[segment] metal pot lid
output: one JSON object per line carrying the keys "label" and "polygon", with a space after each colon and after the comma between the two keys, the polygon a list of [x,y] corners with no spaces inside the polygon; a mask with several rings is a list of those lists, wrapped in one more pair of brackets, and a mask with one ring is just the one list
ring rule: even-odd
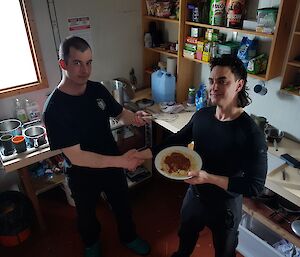
{"label": "metal pot lid", "polygon": [[24,131],[24,133],[25,137],[34,139],[44,136],[46,133],[46,131],[44,127],[40,126],[31,126],[27,128]]}
{"label": "metal pot lid", "polygon": [[300,220],[296,220],[292,222],[291,227],[294,233],[298,236],[300,236]]}
{"label": "metal pot lid", "polygon": [[8,133],[16,129],[20,128],[22,124],[21,121],[20,121],[16,119],[6,119],[8,120],[4,120],[0,121],[0,133]]}

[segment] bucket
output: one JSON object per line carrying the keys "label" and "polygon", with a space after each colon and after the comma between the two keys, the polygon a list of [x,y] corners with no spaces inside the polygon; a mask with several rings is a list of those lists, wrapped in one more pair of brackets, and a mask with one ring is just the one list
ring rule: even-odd
{"label": "bucket", "polygon": [[153,99],[155,103],[166,102],[174,102],[175,100],[175,91],[176,87],[175,76],[171,74],[161,70],[155,71],[157,72],[152,73],[151,78],[152,98]]}
{"label": "bucket", "polygon": [[33,207],[29,199],[23,194],[17,191],[6,191],[1,193],[0,194],[0,245],[9,247],[18,245],[27,239],[31,233],[30,229],[33,223],[34,218],[34,214]]}

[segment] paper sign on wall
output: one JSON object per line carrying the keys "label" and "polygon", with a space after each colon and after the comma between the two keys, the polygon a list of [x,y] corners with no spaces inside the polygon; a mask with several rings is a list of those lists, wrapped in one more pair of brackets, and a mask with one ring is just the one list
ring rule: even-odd
{"label": "paper sign on wall", "polygon": [[90,45],[92,47],[91,29],[90,18],[86,16],[84,17],[78,17],[68,18],[68,24],[69,34],[72,35],[80,37],[86,40]]}

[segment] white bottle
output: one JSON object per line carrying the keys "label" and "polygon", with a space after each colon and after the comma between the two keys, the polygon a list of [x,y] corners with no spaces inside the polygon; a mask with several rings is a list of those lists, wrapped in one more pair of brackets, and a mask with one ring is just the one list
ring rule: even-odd
{"label": "white bottle", "polygon": [[152,37],[150,33],[145,33],[144,39],[145,47],[147,48],[151,48],[152,46]]}
{"label": "white bottle", "polygon": [[15,106],[16,111],[16,115],[17,119],[21,121],[23,123],[28,121],[28,117],[25,110],[22,106],[19,100],[20,99],[16,99]]}
{"label": "white bottle", "polygon": [[40,119],[40,113],[38,104],[35,102],[29,102],[28,98],[27,100],[26,98],[26,110],[29,120],[31,121],[35,120]]}

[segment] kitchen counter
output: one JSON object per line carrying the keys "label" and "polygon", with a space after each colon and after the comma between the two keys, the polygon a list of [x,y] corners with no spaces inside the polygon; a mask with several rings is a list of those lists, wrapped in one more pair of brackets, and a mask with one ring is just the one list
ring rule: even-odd
{"label": "kitchen counter", "polygon": [[[298,206],[300,206],[300,170],[287,165],[288,164],[283,164],[276,169],[272,171],[268,174],[265,186],[280,195],[292,202]],[[278,145],[278,151],[276,151],[273,145],[269,145],[268,152],[278,157],[282,154],[287,153],[300,161],[300,144],[284,137]],[[283,180],[282,173],[283,170],[285,170],[286,175],[286,180]]]}

